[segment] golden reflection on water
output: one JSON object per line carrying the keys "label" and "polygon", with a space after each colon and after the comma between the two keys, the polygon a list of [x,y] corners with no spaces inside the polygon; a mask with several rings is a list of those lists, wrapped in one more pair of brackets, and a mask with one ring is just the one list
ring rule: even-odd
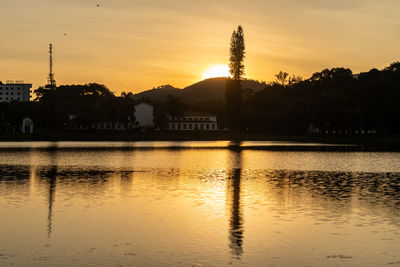
{"label": "golden reflection on water", "polygon": [[[358,154],[354,159],[355,170],[337,171],[338,165],[345,165],[346,155],[341,162],[337,153],[274,153],[258,151],[243,151],[234,147],[227,150],[120,151],[61,151],[56,149],[48,151],[0,152],[0,251],[0,264],[31,265],[117,265],[184,266],[199,264],[206,266],[246,265],[251,266],[280,265],[381,265],[399,261],[397,249],[400,244],[400,213],[398,208],[400,187],[397,165],[388,166],[398,154]],[[376,167],[376,172],[359,170],[366,165]],[[306,156],[311,163],[298,169],[298,161],[304,162]],[[313,168],[319,157],[321,170]],[[267,166],[285,166],[275,170]]]}

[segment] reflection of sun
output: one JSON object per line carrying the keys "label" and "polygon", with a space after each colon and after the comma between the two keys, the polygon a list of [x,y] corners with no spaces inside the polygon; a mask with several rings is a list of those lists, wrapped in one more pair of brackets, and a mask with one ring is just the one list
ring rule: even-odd
{"label": "reflection of sun", "polygon": [[207,69],[203,74],[202,79],[205,79],[217,77],[230,77],[229,68],[227,65],[214,65]]}

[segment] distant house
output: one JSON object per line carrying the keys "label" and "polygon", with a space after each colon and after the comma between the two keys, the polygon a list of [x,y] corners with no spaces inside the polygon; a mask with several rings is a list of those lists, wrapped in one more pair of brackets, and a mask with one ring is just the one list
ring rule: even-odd
{"label": "distant house", "polygon": [[118,131],[122,131],[129,130],[134,128],[134,123],[130,121],[129,122],[129,117],[128,121],[106,120],[98,120],[86,122],[81,122],[78,120],[73,120],[75,119],[70,120],[67,127],[65,128],[72,130],[99,130]]}
{"label": "distant house", "polygon": [[217,117],[214,115],[206,112],[198,111],[187,111],[181,116],[167,116],[168,122],[168,130],[183,131],[193,131],[197,130],[210,131],[217,131],[219,128],[217,121]]}
{"label": "distant house", "polygon": [[28,133],[33,133],[34,127],[33,129],[34,125],[32,119],[28,117],[27,117],[22,120],[21,132],[25,134]]}
{"label": "distant house", "polygon": [[137,126],[141,128],[154,128],[154,108],[152,105],[142,102],[142,103],[135,105],[135,119],[137,123]]}
{"label": "distant house", "polygon": [[126,123],[119,121],[96,121],[90,123],[90,129],[99,130],[105,130],[122,131],[127,130],[132,128],[131,124],[130,122]]}
{"label": "distant house", "polygon": [[66,129],[75,130],[95,130],[118,131],[132,130],[135,127],[134,123],[129,116],[126,120],[121,120],[113,119],[115,120],[99,119],[92,119],[82,118],[74,114],[69,114],[69,121],[67,124]]}
{"label": "distant house", "polygon": [[329,135],[344,136],[348,136],[355,135],[353,136],[364,135],[376,135],[380,133],[377,129],[373,128],[365,129],[360,127],[352,128],[333,128],[329,123],[322,126],[316,126],[312,124],[308,125],[307,130],[307,134],[310,135]]}

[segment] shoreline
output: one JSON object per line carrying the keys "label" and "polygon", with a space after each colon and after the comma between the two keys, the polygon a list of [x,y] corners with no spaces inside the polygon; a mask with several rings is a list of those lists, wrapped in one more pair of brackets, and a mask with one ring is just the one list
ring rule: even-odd
{"label": "shoreline", "polygon": [[[88,142],[92,141],[101,142],[114,142],[119,141],[124,142],[147,141],[216,141],[255,141],[288,142],[294,142],[294,145],[281,145],[277,144],[269,145],[256,145],[237,148],[231,147],[228,149],[233,149],[291,151],[388,151],[400,152],[400,136],[320,136],[298,135],[286,135],[255,133],[223,132],[186,132],[154,131],[145,133],[141,132],[94,131],[62,131],[58,132],[39,133],[27,135],[17,134],[0,135],[0,142],[26,142],[47,141],[52,142],[61,141]],[[315,144],[316,145],[296,144],[296,142]],[[169,147],[172,149],[184,149],[179,147]],[[131,147],[126,147],[126,149],[136,149]]]}

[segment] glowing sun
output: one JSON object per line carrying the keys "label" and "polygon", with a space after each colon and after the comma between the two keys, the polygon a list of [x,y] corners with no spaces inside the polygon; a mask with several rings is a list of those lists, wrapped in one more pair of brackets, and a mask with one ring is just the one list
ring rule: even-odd
{"label": "glowing sun", "polygon": [[202,79],[205,79],[219,77],[230,77],[229,68],[227,65],[214,65],[207,69],[203,74]]}

